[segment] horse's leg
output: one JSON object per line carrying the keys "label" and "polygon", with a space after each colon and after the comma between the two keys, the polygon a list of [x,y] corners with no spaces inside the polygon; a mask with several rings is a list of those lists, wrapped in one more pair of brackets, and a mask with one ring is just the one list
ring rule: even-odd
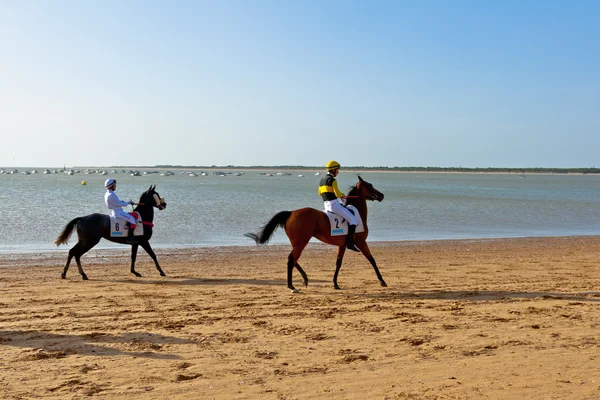
{"label": "horse's leg", "polygon": [[292,281],[292,275],[293,269],[296,263],[296,260],[294,260],[294,251],[292,250],[288,256],[287,269],[287,286],[292,292],[293,293],[298,293],[299,291],[293,286]]}
{"label": "horse's leg", "polygon": [[83,280],[88,280],[87,276],[84,272],[81,265],[80,258],[80,257],[96,245],[99,241],[100,240],[95,240],[97,241],[87,242],[81,242],[77,243],[79,244],[81,243],[80,247],[75,251],[74,250],[74,255],[78,268],[78,270]]}
{"label": "horse's leg", "polygon": [[339,272],[341,268],[346,248],[345,244],[343,245],[338,247],[338,252],[336,262],[336,268],[333,279],[334,289],[340,290],[341,289],[338,284],[337,280]]}
{"label": "horse's leg", "polygon": [[66,279],[66,275],[70,265],[70,263],[75,253],[76,249],[78,250],[81,246],[81,242],[78,241],[69,251],[68,256],[68,258],[62,274],[61,275],[61,279]]}
{"label": "horse's leg", "polygon": [[138,245],[139,244],[135,243],[133,245],[132,243],[131,261],[131,265],[130,272],[136,276],[137,277],[142,277],[142,275],[136,271],[135,270],[135,263],[138,249]]}
{"label": "horse's leg", "polygon": [[308,285],[308,278],[305,272],[297,262],[294,265],[296,268],[300,273],[302,277],[304,286],[307,287]]}
{"label": "horse's leg", "polygon": [[148,254],[151,257],[155,264],[156,268],[159,272],[160,276],[166,276],[166,275],[161,268],[159,264],[156,256],[154,252],[149,243],[148,241],[140,243],[142,247]]}
{"label": "horse's leg", "polygon": [[303,250],[309,242],[310,238],[311,237],[300,239],[297,238],[293,240],[289,238],[293,248],[288,257],[287,272],[287,284],[289,289],[294,293],[300,292],[293,286],[292,281],[292,276],[293,268],[297,267],[303,278],[304,285],[308,285],[308,279],[306,274],[297,262],[300,257]]}
{"label": "horse's leg", "polygon": [[387,285],[382,276],[377,266],[374,258],[371,253],[366,241],[358,241],[361,243],[356,243],[357,247],[361,250],[362,253],[367,259],[371,264],[382,287],[387,287]]}

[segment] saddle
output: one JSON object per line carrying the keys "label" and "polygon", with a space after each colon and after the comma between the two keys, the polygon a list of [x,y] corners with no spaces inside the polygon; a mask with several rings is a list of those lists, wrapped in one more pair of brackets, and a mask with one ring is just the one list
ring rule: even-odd
{"label": "saddle", "polygon": [[[129,230],[129,224],[125,220],[110,216],[110,224],[111,228],[110,237],[127,237]],[[143,236],[144,232],[141,216],[136,212],[128,212],[135,218],[137,223],[134,232],[134,236]]]}
{"label": "saddle", "polygon": [[[348,234],[348,224],[346,220],[342,217],[334,213],[324,210],[322,211],[328,216],[330,223],[330,236],[343,236]],[[359,223],[358,224],[355,233],[364,232],[364,227],[361,216],[356,208],[351,205],[346,206],[357,218]]]}

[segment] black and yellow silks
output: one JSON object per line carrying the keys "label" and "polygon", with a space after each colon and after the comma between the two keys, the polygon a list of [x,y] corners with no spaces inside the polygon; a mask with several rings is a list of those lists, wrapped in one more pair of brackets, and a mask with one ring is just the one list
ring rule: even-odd
{"label": "black and yellow silks", "polygon": [[322,197],[323,201],[330,201],[338,199],[336,198],[341,198],[345,196],[338,188],[337,182],[335,178],[328,173],[321,180],[319,185],[318,194]]}

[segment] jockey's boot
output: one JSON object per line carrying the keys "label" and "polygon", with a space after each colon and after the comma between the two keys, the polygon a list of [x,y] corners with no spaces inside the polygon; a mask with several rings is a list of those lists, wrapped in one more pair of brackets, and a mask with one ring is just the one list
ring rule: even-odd
{"label": "jockey's boot", "polygon": [[126,241],[127,244],[136,244],[138,243],[137,239],[135,239],[134,235],[134,231],[136,227],[136,225],[134,224],[130,224],[129,227],[128,231],[128,235]]}
{"label": "jockey's boot", "polygon": [[354,236],[355,236],[356,225],[350,225],[349,223],[348,228],[348,232],[346,244],[347,249],[357,252],[361,252],[360,251],[355,245],[355,240]]}

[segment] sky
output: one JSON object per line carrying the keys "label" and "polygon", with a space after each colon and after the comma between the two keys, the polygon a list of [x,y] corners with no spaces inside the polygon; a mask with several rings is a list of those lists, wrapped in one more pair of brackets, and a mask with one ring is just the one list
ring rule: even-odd
{"label": "sky", "polygon": [[346,166],[529,167],[564,168],[600,166],[600,2],[592,1],[375,0],[217,0],[213,1],[101,0],[0,0],[0,167],[125,166],[181,165],[190,166],[323,165],[332,158]]}

